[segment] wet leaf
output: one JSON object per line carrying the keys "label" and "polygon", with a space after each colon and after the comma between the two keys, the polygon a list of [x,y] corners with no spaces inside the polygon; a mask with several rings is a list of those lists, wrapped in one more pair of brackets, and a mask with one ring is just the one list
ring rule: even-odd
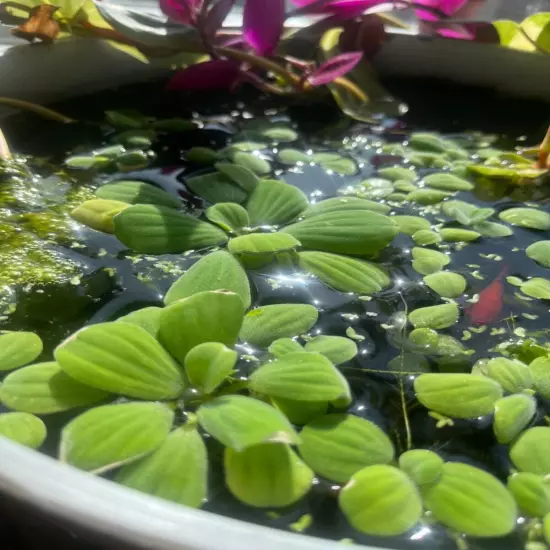
{"label": "wet leaf", "polygon": [[123,244],[140,253],[157,254],[177,253],[222,244],[227,241],[227,235],[220,229],[210,224],[168,208],[151,205],[134,205],[127,208],[115,217],[114,223],[116,236]]}
{"label": "wet leaf", "polygon": [[90,406],[107,398],[109,394],[103,391],[83,384],[72,378],[62,371],[57,362],[48,362],[33,365],[17,370],[6,377],[0,387],[0,401],[6,406],[12,410],[36,414],[48,414],[67,410],[77,407]]}
{"label": "wet leaf", "polygon": [[391,218],[397,225],[400,232],[410,236],[414,235],[417,231],[424,230],[430,230],[431,226],[430,222],[426,219],[421,217],[415,216],[401,215],[391,216]]}
{"label": "wet leaf", "polygon": [[136,325],[144,329],[155,338],[157,337],[160,325],[160,316],[162,312],[162,309],[158,307],[146,307],[119,318],[118,317],[117,322],[123,322]]}
{"label": "wet leaf", "polygon": [[403,353],[388,362],[388,370],[394,373],[414,373],[429,372],[430,369],[427,361],[423,355],[412,353]]}
{"label": "wet leaf", "polygon": [[538,210],[533,208],[510,208],[500,213],[499,217],[501,220],[511,224],[527,228],[544,231],[550,230],[550,214],[542,210]]}
{"label": "wet leaf", "polygon": [[528,516],[537,517],[542,517],[550,512],[550,487],[543,477],[532,473],[524,473],[520,472],[509,477],[507,482],[508,488],[514,497],[521,511]]}
{"label": "wet leaf", "polygon": [[527,247],[526,252],[527,256],[546,268],[550,268],[550,241],[546,240],[542,240],[544,241],[539,241]]}
{"label": "wet leaf", "polygon": [[164,299],[164,304],[169,305],[177,301],[205,291],[227,290],[235,293],[242,299],[245,309],[249,309],[251,302],[251,293],[249,281],[245,271],[238,261],[229,253],[225,251],[217,251],[204,256],[179,278],[169,289]]}
{"label": "wet leaf", "polygon": [[282,225],[294,220],[308,207],[308,200],[304,193],[296,187],[287,184],[281,181],[275,180],[261,180],[250,197],[246,207],[250,217],[250,223],[255,226],[260,225]]}
{"label": "wet leaf", "polygon": [[287,354],[270,363],[265,364],[251,374],[249,381],[249,386],[252,391],[272,397],[301,401],[320,402],[331,402],[340,399],[350,400],[350,390],[346,380],[327,358],[320,354],[305,351]]}
{"label": "wet leaf", "polygon": [[241,451],[249,447],[253,447],[263,443],[279,443],[298,444],[301,440],[285,416],[275,408],[262,401],[249,397],[238,395],[231,395],[217,398],[200,406],[197,412],[198,419],[203,429],[226,446],[236,451]]}
{"label": "wet leaf", "polygon": [[242,341],[254,346],[265,348],[275,341],[281,338],[291,338],[302,334],[310,330],[318,320],[318,311],[314,306],[303,304],[274,304],[253,309],[246,314],[239,337]]}
{"label": "wet leaf", "polygon": [[522,394],[511,395],[498,400],[495,404],[495,409],[493,426],[496,438],[499,443],[504,444],[510,443],[526,428],[536,412],[536,402],[534,398],[528,395]]}
{"label": "wet leaf", "polygon": [[413,148],[422,151],[426,151],[438,153],[445,153],[451,146],[449,142],[437,134],[424,132],[413,132],[409,139],[409,145]]}
{"label": "wet leaf", "polygon": [[191,349],[185,358],[185,371],[188,378],[192,385],[203,393],[210,394],[232,373],[238,358],[238,353],[220,343],[214,342],[205,342]]}
{"label": "wet leaf", "polygon": [[267,137],[272,140],[281,143],[289,143],[297,140],[298,136],[297,132],[291,128],[287,126],[281,125],[270,125],[264,129],[260,132],[263,136]]}
{"label": "wet leaf", "polygon": [[400,456],[398,461],[400,469],[404,471],[415,484],[420,487],[428,486],[437,482],[440,478],[442,474],[444,461],[438,454],[429,450],[422,449],[408,450]]}
{"label": "wet leaf", "polygon": [[241,260],[245,266],[252,268],[260,267],[269,263],[275,259],[277,254],[295,250],[301,244],[295,238],[290,235],[279,232],[274,233],[255,233],[241,236],[231,239],[228,244],[229,252]]}
{"label": "wet leaf", "polygon": [[354,255],[373,254],[387,246],[393,239],[397,233],[397,227],[391,218],[373,212],[351,211],[340,211],[317,215],[286,227],[282,231],[290,234],[300,241],[303,247],[320,251]]}
{"label": "wet leaf", "polygon": [[510,457],[515,466],[522,472],[528,472],[545,476],[550,474],[550,427],[534,427],[524,431],[510,449]]}
{"label": "wet leaf", "polygon": [[246,167],[231,163],[220,162],[220,163],[215,164],[215,168],[225,176],[244,190],[248,194],[252,193],[260,181],[259,177],[253,172]]}
{"label": "wet leaf", "polygon": [[191,162],[198,164],[208,165],[212,165],[216,163],[220,158],[219,154],[216,150],[206,147],[193,147],[185,153],[186,159]]}
{"label": "wet leaf", "polygon": [[304,351],[301,344],[295,340],[290,338],[281,338],[276,340],[269,346],[268,351],[276,357],[281,357],[289,353]]}
{"label": "wet leaf", "polygon": [[361,183],[358,187],[360,191],[359,193],[361,198],[373,200],[378,200],[389,196],[394,190],[394,186],[392,182],[388,180],[380,178],[370,178],[361,182]]}
{"label": "wet leaf", "polygon": [[114,393],[142,399],[167,399],[179,397],[184,388],[184,382],[179,368],[170,356],[156,340],[144,329],[136,325],[117,322],[90,325],[75,333],[56,348],[54,355],[62,370],[75,379],[94,388]]}
{"label": "wet leaf", "polygon": [[529,368],[531,372],[534,388],[538,394],[547,399],[550,399],[550,359],[546,356],[536,357],[529,365]]}
{"label": "wet leaf", "polygon": [[42,341],[38,335],[32,332],[27,332],[19,331],[17,332],[6,332],[0,333],[0,372],[12,370],[25,365],[33,361],[42,353],[43,347]]}
{"label": "wet leaf", "polygon": [[492,413],[495,404],[502,396],[502,389],[498,383],[484,376],[478,375],[448,373],[442,374],[429,374],[422,374],[415,380],[414,385],[418,400],[427,408],[447,416],[458,418],[472,418]]}
{"label": "wet leaf", "polygon": [[101,186],[95,193],[98,198],[108,200],[121,202],[131,204],[150,204],[174,208],[178,208],[181,204],[180,200],[152,184],[140,181],[121,180]]}
{"label": "wet leaf", "polygon": [[286,165],[308,164],[312,161],[312,157],[302,151],[295,149],[283,149],[278,153],[277,157],[280,162]]}
{"label": "wet leaf", "polygon": [[417,176],[415,171],[401,166],[391,166],[393,167],[380,168],[377,173],[382,177],[392,181],[402,180],[406,180],[411,182],[416,180]]}
{"label": "wet leaf", "polygon": [[269,174],[272,170],[271,164],[266,160],[256,154],[239,151],[232,155],[232,159],[235,164],[246,168],[255,174],[261,176]]}
{"label": "wet leaf", "polygon": [[243,320],[244,310],[242,299],[232,291],[204,291],[175,302],[165,308],[161,316],[159,339],[163,346],[183,365],[189,351],[200,344],[207,342],[218,342],[232,348],[236,343]]}
{"label": "wet leaf", "polygon": [[92,199],[82,203],[71,212],[71,217],[78,222],[91,228],[106,233],[112,233],[115,231],[114,218],[119,213],[128,208],[129,205],[125,202],[113,200],[97,199]]}
{"label": "wet leaf", "polygon": [[517,515],[515,502],[510,494],[499,480],[487,472],[466,464],[452,462],[448,462],[443,465],[441,478],[437,484],[423,493],[424,503],[427,509],[431,511],[435,518],[444,525],[456,531],[467,535],[481,537],[496,537],[503,536],[511,532],[515,527]]}
{"label": "wet leaf", "polygon": [[75,155],[67,158],[65,161],[65,165],[68,169],[76,171],[100,170],[111,164],[111,160],[107,157],[103,156],[83,155]]}
{"label": "wet leaf", "polygon": [[474,189],[474,184],[464,179],[449,173],[436,173],[425,176],[423,180],[426,185],[433,188],[445,191],[470,191]]}
{"label": "wet leaf", "polygon": [[429,275],[440,271],[451,261],[449,256],[441,252],[429,249],[417,247],[412,248],[412,257],[413,259],[412,266],[414,270],[423,275]]}
{"label": "wet leaf", "polygon": [[412,330],[408,337],[408,342],[412,344],[419,351],[427,353],[432,353],[437,351],[440,335],[434,330],[427,328],[419,328]]}
{"label": "wet leaf", "polygon": [[339,156],[339,158],[332,160],[319,161],[319,158],[314,156],[314,161],[320,163],[321,167],[330,173],[331,172],[341,175],[351,176],[355,175],[358,171],[355,161],[350,158]]}
{"label": "wet leaf", "polygon": [[485,237],[495,238],[499,238],[506,237],[513,235],[513,230],[507,226],[494,222],[484,221],[486,222],[477,223],[472,225],[472,229],[480,234]]}
{"label": "wet leaf", "polygon": [[478,232],[470,230],[458,228],[442,228],[440,231],[440,235],[444,241],[453,242],[468,242],[473,241],[479,239],[481,235]]}
{"label": "wet leaf", "polygon": [[312,273],[330,287],[343,292],[353,292],[370,295],[379,292],[390,285],[391,281],[387,272],[384,268],[374,263],[339,255],[322,252],[299,252],[299,263],[300,267]]}
{"label": "wet leaf", "polygon": [[531,371],[525,364],[517,360],[513,360],[503,357],[500,357],[489,360],[483,368],[483,373],[487,376],[498,382],[502,386],[504,390],[510,393],[519,393],[526,389],[530,389],[532,385]]}
{"label": "wet leaf", "polygon": [[442,329],[447,328],[453,325],[458,321],[459,311],[457,304],[443,304],[441,305],[419,308],[413,311],[409,314],[408,319],[415,328],[421,328]]}
{"label": "wet leaf", "polygon": [[366,466],[390,463],[394,457],[394,446],[388,437],[376,424],[352,415],[344,414],[330,414],[315,419],[304,427],[300,433],[302,442],[299,446],[299,452],[307,464],[318,474],[332,481],[340,483],[346,483],[357,472]]}
{"label": "wet leaf", "polygon": [[35,416],[24,412],[9,412],[0,414],[0,437],[4,437],[27,447],[34,449],[38,449],[43,443],[46,438],[47,432],[46,427],[42,420]]}
{"label": "wet leaf", "polygon": [[319,335],[305,343],[305,350],[309,352],[315,352],[320,353],[329,359],[335,366],[351,360],[357,355],[358,351],[356,343],[351,339],[344,337],[325,335]]}
{"label": "wet leaf", "polygon": [[415,243],[420,246],[426,246],[434,244],[441,242],[442,239],[440,235],[434,231],[430,230],[420,230],[411,235]]}
{"label": "wet leaf", "polygon": [[424,205],[431,205],[436,204],[441,202],[454,194],[438,190],[428,189],[419,189],[408,193],[406,199],[407,201],[416,203]]}
{"label": "wet leaf", "polygon": [[477,164],[468,166],[468,169],[476,175],[486,177],[486,178],[507,179],[515,181],[521,179],[521,178],[534,179],[544,174],[546,170],[535,169],[528,166],[524,167],[507,167],[499,166],[479,165]]}
{"label": "wet leaf", "polygon": [[476,206],[461,200],[446,201],[442,206],[442,210],[444,214],[464,225],[469,225],[471,222],[471,216],[473,216],[478,209]]}
{"label": "wet leaf", "polygon": [[207,497],[207,482],[208,462],[207,451],[202,438],[193,426],[185,425],[171,432],[160,446],[151,454],[130,464],[124,465],[115,477],[115,481],[130,488],[167,500],[175,502],[197,509]]}
{"label": "wet leaf", "polygon": [[354,197],[334,197],[319,202],[309,207],[303,214],[304,218],[335,212],[344,211],[354,211],[358,216],[360,211],[373,212],[384,214],[389,213],[391,209],[389,206],[362,198]]}
{"label": "wet leaf", "polygon": [[523,293],[531,297],[539,299],[548,300],[550,299],[550,280],[538,277],[534,277],[524,282],[523,282],[520,288]]}
{"label": "wet leaf", "polygon": [[362,469],[353,476],[349,482],[341,491],[339,497],[339,506],[350,524],[359,531],[368,535],[385,536],[395,536],[405,533],[410,529],[420,520],[422,513],[422,502],[416,487],[406,474],[393,466],[385,465],[373,465]]}
{"label": "wet leaf", "polygon": [[288,445],[280,444],[263,444],[248,448],[240,452],[227,448],[224,457],[225,479],[226,485],[234,496],[243,503],[256,508],[276,508],[288,506],[300,500],[310,489],[314,475],[311,470]]}
{"label": "wet leaf", "polygon": [[240,203],[244,202],[247,196],[247,192],[243,188],[236,184],[228,177],[220,171],[192,177],[185,179],[185,183],[191,191],[210,203],[215,204],[221,202],[227,202]]}
{"label": "wet leaf", "polygon": [[466,279],[462,275],[451,272],[440,272],[431,274],[424,277],[424,282],[439,295],[446,298],[458,298],[465,292],[467,285]]}
{"label": "wet leaf", "polygon": [[470,224],[476,224],[485,222],[489,218],[495,214],[495,210],[492,208],[479,208],[475,210],[470,215]]}
{"label": "wet leaf", "polygon": [[451,336],[447,335],[439,335],[437,347],[436,354],[446,357],[452,357],[456,356],[465,355],[467,351],[463,344]]}
{"label": "wet leaf", "polygon": [[209,220],[228,232],[238,232],[243,228],[249,226],[250,223],[247,211],[241,206],[235,203],[217,203],[206,210],[205,215]]}

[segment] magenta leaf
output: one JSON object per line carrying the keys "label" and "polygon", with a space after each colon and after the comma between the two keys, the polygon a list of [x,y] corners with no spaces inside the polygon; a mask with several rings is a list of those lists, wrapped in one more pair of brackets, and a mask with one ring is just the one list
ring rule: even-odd
{"label": "magenta leaf", "polygon": [[342,76],[352,70],[360,61],[362,57],[362,52],[351,52],[338,55],[330,59],[324,63],[307,77],[307,82],[312,86],[320,86],[328,84],[337,78]]}
{"label": "magenta leaf", "polygon": [[159,6],[161,11],[171,19],[189,25],[195,25],[202,6],[203,0],[159,0]]}
{"label": "magenta leaf", "polygon": [[[386,4],[392,5],[392,0],[328,0],[320,6],[318,0],[292,0],[294,4],[303,9],[302,14],[322,14],[335,15],[341,18],[350,18],[359,15],[372,8]],[[306,9],[311,5],[311,10]]]}
{"label": "magenta leaf", "polygon": [[243,34],[246,41],[251,48],[259,55],[269,55],[273,54],[277,46],[283,30],[285,15],[285,0],[246,0],[243,19]]}
{"label": "magenta leaf", "polygon": [[[465,6],[468,4],[468,0],[415,0],[415,4],[423,5],[440,11],[445,15],[450,17],[454,15]],[[439,18],[431,11],[417,9],[415,11],[417,18],[427,21],[434,21]]]}
{"label": "magenta leaf", "polygon": [[208,37],[213,37],[222,26],[224,21],[233,7],[235,0],[219,0],[214,6],[210,8],[201,24],[203,30]]}
{"label": "magenta leaf", "polygon": [[239,76],[239,64],[234,61],[220,59],[192,65],[175,73],[166,86],[166,90],[191,91],[198,91],[224,89],[229,89]]}

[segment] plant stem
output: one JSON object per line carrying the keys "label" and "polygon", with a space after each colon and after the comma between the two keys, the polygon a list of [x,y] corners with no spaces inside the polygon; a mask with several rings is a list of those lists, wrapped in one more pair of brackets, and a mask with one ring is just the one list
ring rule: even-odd
{"label": "plant stem", "polygon": [[350,80],[343,77],[338,77],[332,82],[335,84],[345,89],[353,95],[362,102],[367,103],[369,100],[362,90],[354,83]]}
{"label": "plant stem", "polygon": [[0,158],[4,160],[7,160],[11,159],[12,155],[8,144],[4,134],[0,128]]}
{"label": "plant stem", "polygon": [[400,378],[399,383],[399,389],[401,398],[401,402],[406,433],[406,451],[410,450],[412,447],[412,435],[411,433],[405,394],[403,380],[404,379]]}
{"label": "plant stem", "polygon": [[32,112],[49,119],[64,123],[74,123],[78,121],[62,114],[40,105],[22,100],[6,97],[0,97],[0,104],[10,106],[19,109]]}

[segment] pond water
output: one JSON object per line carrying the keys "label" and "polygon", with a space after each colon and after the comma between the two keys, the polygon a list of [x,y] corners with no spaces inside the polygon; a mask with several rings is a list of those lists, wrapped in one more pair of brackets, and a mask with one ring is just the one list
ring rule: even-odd
{"label": "pond water", "polygon": [[[50,360],[53,349],[72,332],[87,324],[109,321],[145,306],[160,306],[169,286],[203,255],[204,251],[158,256],[131,252],[113,236],[94,231],[72,220],[68,213],[103,183],[119,179],[147,181],[181,200],[182,209],[200,216],[209,204],[186,187],[186,179],[211,169],[187,160],[186,153],[193,146],[220,150],[232,143],[258,140],[254,125],[263,120],[269,125],[295,128],[299,136],[287,144],[268,140],[252,154],[269,162],[270,174],[302,189],[311,203],[348,194],[362,181],[376,177],[362,196],[389,207],[391,216],[420,216],[433,228],[463,226],[441,211],[442,203],[426,206],[403,199],[415,185],[388,181],[378,170],[397,165],[413,170],[418,179],[457,168],[456,159],[433,168],[434,159],[413,158],[411,163],[401,157],[403,143],[408,156],[413,150],[407,145],[411,132],[434,131],[475,155],[479,149],[511,149],[541,140],[540,105],[484,97],[477,91],[450,89],[446,85],[410,87],[405,95],[411,109],[404,123],[385,118],[373,126],[345,122],[325,105],[280,107],[267,98],[211,96],[191,103],[189,98],[161,94],[159,84],[153,83],[113,91],[60,104],[58,110],[83,122],[68,126],[27,115],[15,116],[3,127],[11,146],[21,157],[21,177],[6,176],[0,188],[0,285],[0,330],[35,330],[45,343],[42,359]],[[395,377],[395,371],[469,372],[477,359],[495,356],[497,345],[534,336],[542,345],[548,340],[549,301],[529,298],[499,275],[521,279],[548,276],[548,270],[526,256],[526,247],[549,236],[549,231],[512,226],[497,219],[508,208],[529,206],[549,213],[550,188],[542,184],[518,186],[501,179],[464,177],[476,185],[472,191],[459,191],[445,200],[463,200],[477,207],[495,209],[490,219],[512,229],[512,236],[483,237],[468,243],[441,242],[427,247],[444,253],[450,261],[446,268],[465,277],[468,287],[455,301],[461,308],[458,322],[442,332],[469,352],[419,360],[420,355],[403,355],[403,315],[417,308],[446,303],[413,267],[412,249],[417,245],[409,234],[400,233],[376,260],[389,270],[391,285],[373,297],[335,291],[311,275],[279,265],[249,271],[254,307],[282,303],[315,304],[321,315],[311,334],[353,336],[359,348],[358,356],[340,367],[350,383],[354,399],[349,412],[378,424],[390,435],[398,454],[407,450],[407,435],[416,447],[435,450],[445,459],[476,465],[505,480],[511,469],[507,446],[496,443],[490,416],[455,421],[453,426],[436,427],[437,421],[414,399],[413,374]],[[442,527],[424,521],[405,535],[390,538],[368,537],[351,528],[337,506],[338,485],[318,477],[307,497],[288,509],[269,511],[249,508],[234,498],[224,486],[221,462],[222,445],[210,438],[208,444],[210,464],[209,499],[203,509],[283,529],[301,530],[306,513],[312,516],[306,534],[394,548],[452,549],[465,542],[470,549],[522,548],[526,536],[521,523],[514,534],[501,539],[459,539]],[[65,158],[107,146],[119,130],[105,121],[103,111],[131,108],[160,119],[178,116],[196,120],[196,130],[160,132],[150,148],[155,154],[148,167],[132,171],[105,173],[64,170]],[[488,323],[477,322],[467,313],[482,290],[498,278],[504,287],[501,310]],[[292,164],[281,161],[281,151],[289,148],[304,154],[334,153],[341,157],[335,164],[318,162]],[[60,428],[80,410],[48,416],[48,437],[42,451],[56,455]],[[540,400],[532,425],[544,425],[548,402]],[[240,359],[239,376],[246,377],[256,365],[252,360]],[[245,348],[248,355],[260,355],[260,350]]]}

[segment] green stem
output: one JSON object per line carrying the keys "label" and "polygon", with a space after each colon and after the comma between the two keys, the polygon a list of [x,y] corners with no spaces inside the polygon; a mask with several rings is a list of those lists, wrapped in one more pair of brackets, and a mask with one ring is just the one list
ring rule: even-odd
{"label": "green stem", "polygon": [[404,379],[400,378],[399,383],[399,390],[400,392],[402,409],[404,422],[406,433],[406,451],[410,450],[412,447],[412,436],[411,432],[409,419],[408,415],[406,399],[404,388],[403,380]]}
{"label": "green stem", "polygon": [[6,97],[0,97],[0,104],[35,113],[46,118],[63,123],[74,123],[78,121],[62,114],[40,105],[22,100]]}

